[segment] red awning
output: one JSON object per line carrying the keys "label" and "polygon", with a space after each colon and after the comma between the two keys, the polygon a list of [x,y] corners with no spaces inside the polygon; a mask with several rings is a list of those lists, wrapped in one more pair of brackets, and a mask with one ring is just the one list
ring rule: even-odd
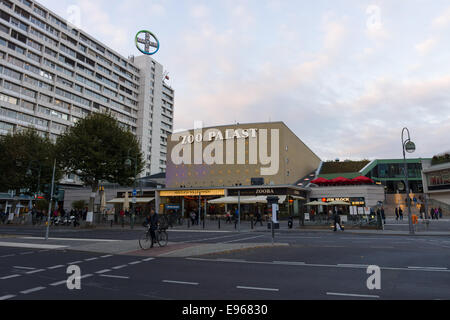
{"label": "red awning", "polygon": [[354,182],[361,183],[372,183],[373,185],[374,181],[373,180],[367,177],[363,176],[358,176],[360,177],[357,177],[351,180]]}
{"label": "red awning", "polygon": [[324,178],[320,177],[316,179],[310,182],[316,184],[321,184],[330,183],[330,181]]}
{"label": "red awning", "polygon": [[347,178],[342,177],[338,177],[329,181],[332,183],[341,184],[348,184],[352,182],[353,181]]}

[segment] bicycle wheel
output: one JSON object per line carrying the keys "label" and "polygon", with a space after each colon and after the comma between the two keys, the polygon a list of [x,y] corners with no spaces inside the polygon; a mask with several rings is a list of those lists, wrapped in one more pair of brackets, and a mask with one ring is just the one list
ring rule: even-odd
{"label": "bicycle wheel", "polygon": [[166,246],[168,242],[168,235],[166,231],[159,231],[157,232],[158,236],[158,244],[162,247]]}
{"label": "bicycle wheel", "polygon": [[139,240],[139,244],[141,248],[141,249],[146,250],[150,249],[152,241],[151,242],[151,237],[149,233],[147,232],[144,234],[143,234]]}

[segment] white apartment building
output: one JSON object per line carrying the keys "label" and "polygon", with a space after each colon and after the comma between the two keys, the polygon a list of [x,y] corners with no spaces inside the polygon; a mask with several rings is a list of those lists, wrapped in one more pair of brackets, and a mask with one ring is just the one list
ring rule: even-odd
{"label": "white apartment building", "polygon": [[142,177],[165,171],[165,165],[167,149],[167,135],[172,133],[173,125],[174,91],[165,82],[163,66],[148,56],[126,58],[82,31],[71,27],[65,20],[36,2],[27,0],[0,0],[0,134],[19,131],[30,126],[36,128],[40,134],[49,136],[53,140],[80,119],[93,112],[110,112],[119,122],[121,126],[130,130],[139,137],[146,164]]}

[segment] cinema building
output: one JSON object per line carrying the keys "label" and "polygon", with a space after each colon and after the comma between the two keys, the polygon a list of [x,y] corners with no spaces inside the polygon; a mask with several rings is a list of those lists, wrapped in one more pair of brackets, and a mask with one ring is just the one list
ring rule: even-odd
{"label": "cinema building", "polygon": [[[336,183],[323,185],[312,184],[326,164],[282,122],[269,122],[231,125],[196,129],[175,133],[168,137],[168,154],[165,187],[145,190],[142,196],[137,195],[136,203],[143,208],[140,212],[145,212],[151,208],[156,208],[159,213],[183,212],[185,218],[193,211],[200,211],[211,216],[224,213],[229,210],[233,212],[240,205],[243,219],[259,211],[262,214],[270,214],[267,204],[267,196],[277,196],[279,200],[280,217],[294,216],[298,217],[311,209],[306,204],[313,200],[329,202],[335,200],[343,200],[349,203],[349,207],[344,207],[346,213],[350,213],[350,206],[355,207],[357,212],[366,212],[360,208],[372,207],[384,200],[384,187],[373,182],[369,183],[363,181],[350,185]],[[118,206],[124,202],[124,192],[117,193],[117,198],[107,201]],[[327,212],[327,206],[320,206],[317,210]]]}
{"label": "cinema building", "polygon": [[196,129],[172,134],[168,139],[168,152],[166,178],[166,185],[164,189],[155,190],[155,206],[161,214],[173,210],[183,210],[186,216],[192,210],[196,210],[200,207],[208,214],[222,214],[240,204],[242,215],[265,209],[268,195],[279,196],[280,213],[299,214],[302,205],[307,201],[308,191],[304,186],[296,185],[300,178],[312,179],[321,162],[320,158],[307,146],[282,122],[273,122],[269,123],[260,123],[242,124]]}

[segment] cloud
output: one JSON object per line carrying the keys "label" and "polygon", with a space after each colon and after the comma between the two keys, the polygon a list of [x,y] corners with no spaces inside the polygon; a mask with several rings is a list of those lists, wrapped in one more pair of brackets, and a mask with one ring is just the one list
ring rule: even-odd
{"label": "cloud", "polygon": [[432,21],[432,27],[435,28],[442,29],[446,27],[450,24],[450,7],[448,7],[437,17]]}
{"label": "cloud", "polygon": [[190,15],[195,18],[199,19],[208,17],[210,13],[210,12],[209,8],[203,5],[196,5],[190,9]]}
{"label": "cloud", "polygon": [[426,55],[432,51],[436,46],[438,42],[438,41],[436,37],[432,37],[420,43],[415,46],[416,52],[417,50],[420,55]]}

